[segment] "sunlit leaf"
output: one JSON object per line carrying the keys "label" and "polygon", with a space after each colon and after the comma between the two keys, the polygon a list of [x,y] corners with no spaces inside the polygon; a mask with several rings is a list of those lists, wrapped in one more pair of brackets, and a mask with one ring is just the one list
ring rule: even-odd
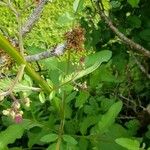
{"label": "sunlit leaf", "polygon": [[140,150],[140,142],[139,141],[127,138],[119,138],[115,140],[115,142],[123,147],[128,149],[129,150]]}
{"label": "sunlit leaf", "polygon": [[73,8],[75,12],[76,13],[80,12],[83,8],[84,0],[75,0],[73,4]]}

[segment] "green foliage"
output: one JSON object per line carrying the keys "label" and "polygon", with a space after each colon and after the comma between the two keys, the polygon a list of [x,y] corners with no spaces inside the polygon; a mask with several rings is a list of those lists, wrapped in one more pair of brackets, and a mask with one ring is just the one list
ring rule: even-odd
{"label": "green foliage", "polygon": [[127,138],[119,138],[115,140],[117,144],[118,144],[128,149],[129,150],[139,150],[140,148],[140,142],[139,141]]}
{"label": "green foliage", "polygon": [[140,1],[141,0],[128,0],[128,3],[133,7],[137,7]]}
{"label": "green foliage", "polygon": [[121,110],[122,106],[122,102],[120,101],[115,103],[109,108],[109,109],[107,113],[103,115],[98,123],[99,128],[99,132],[102,133],[104,133],[107,129],[108,131],[108,129],[115,121],[115,119],[118,115]]}
{"label": "green foliage", "polygon": [[[148,150],[150,146],[149,139],[150,139],[149,112],[150,82],[147,77],[149,70],[149,59],[135,52],[131,52],[131,48],[121,43],[121,41],[110,29],[105,23],[104,19],[99,17],[97,8],[95,2],[81,0],[61,1],[57,1],[48,2],[45,6],[42,15],[33,28],[23,39],[23,44],[27,55],[38,53],[43,51],[54,45],[64,41],[64,34],[74,28],[82,27],[85,32],[85,40],[82,51],[75,49],[66,49],[63,56],[49,58],[28,64],[21,81],[17,82],[11,92],[11,96],[2,96],[0,102],[0,125],[0,150],[31,149],[62,150],[128,150]],[[149,0],[102,0],[102,2],[105,14],[110,18],[115,26],[126,36],[150,50],[149,38],[150,40]],[[19,66],[23,63],[27,64],[16,48],[13,47],[1,37],[0,47],[12,56],[18,64],[14,63],[14,67],[10,67],[8,71],[0,71],[0,94],[4,94],[14,82]],[[2,1],[0,4],[1,11],[0,22],[1,33],[12,39],[18,39],[18,27],[16,18],[13,13]],[[23,112],[23,122],[19,124],[14,124],[14,118],[8,115],[4,116],[5,111],[11,113],[12,109],[17,114],[21,109]],[[31,3],[29,8],[24,11],[21,16],[22,24],[26,23],[27,18],[37,5],[36,3]],[[22,13],[26,1],[16,0],[11,3]],[[145,68],[145,73],[141,71],[134,57],[136,57],[138,62]],[[19,101],[20,107],[16,109],[11,103]],[[68,44],[74,44],[73,42]]]}
{"label": "green foliage", "polygon": [[73,4],[73,8],[75,12],[76,13],[80,12],[83,8],[84,0],[75,0]]}
{"label": "green foliage", "polygon": [[76,145],[78,143],[74,138],[69,135],[63,135],[63,140],[68,143],[71,144]]}
{"label": "green foliage", "polygon": [[11,125],[5,130],[1,132],[0,133],[0,148],[1,150],[5,150],[7,149],[7,145],[15,142],[16,139],[21,138],[23,134],[25,129],[28,124],[15,124]]}
{"label": "green foliage", "polygon": [[57,140],[58,136],[57,134],[50,134],[43,136],[41,139],[42,142],[44,142],[48,143],[53,142]]}

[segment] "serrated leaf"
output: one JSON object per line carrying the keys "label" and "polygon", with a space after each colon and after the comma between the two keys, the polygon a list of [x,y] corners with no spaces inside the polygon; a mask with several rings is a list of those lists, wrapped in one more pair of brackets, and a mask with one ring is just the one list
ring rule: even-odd
{"label": "serrated leaf", "polygon": [[43,103],[46,101],[45,97],[44,92],[40,92],[39,97],[40,102]]}
{"label": "serrated leaf", "polygon": [[140,150],[140,142],[139,141],[127,138],[117,138],[115,141],[115,142],[123,147],[128,149],[129,150]]}
{"label": "serrated leaf", "polygon": [[72,136],[68,135],[63,135],[63,140],[68,143],[75,145],[78,143]]}
{"label": "serrated leaf", "polygon": [[104,114],[101,118],[101,119],[98,124],[99,128],[99,132],[102,133],[104,133],[115,121],[115,119],[118,115],[121,110],[123,103],[122,105],[122,101],[119,101],[115,103],[108,109],[110,110],[106,111],[108,112]]}
{"label": "serrated leaf", "polygon": [[56,141],[58,137],[58,135],[56,134],[48,134],[44,136],[40,139],[40,141],[45,142],[47,143]]}
{"label": "serrated leaf", "polygon": [[141,0],[127,0],[127,1],[133,8],[138,6],[138,5],[140,1]]}
{"label": "serrated leaf", "polygon": [[83,8],[84,0],[75,0],[73,4],[73,8],[75,12],[76,13],[80,12]]}
{"label": "serrated leaf", "polygon": [[5,149],[5,147],[9,144],[14,143],[16,139],[18,139],[22,137],[24,130],[24,126],[23,126],[20,124],[12,124],[14,125],[10,125],[6,130],[1,132],[0,135],[0,148],[1,150]]}

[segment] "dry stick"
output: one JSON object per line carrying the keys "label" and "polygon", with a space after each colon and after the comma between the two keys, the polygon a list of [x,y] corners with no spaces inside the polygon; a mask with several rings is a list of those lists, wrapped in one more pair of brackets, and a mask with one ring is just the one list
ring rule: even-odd
{"label": "dry stick", "polygon": [[148,74],[148,73],[144,67],[138,60],[134,55],[132,55],[135,61],[135,62],[138,66],[141,71],[142,72],[146,75],[149,80],[150,78],[150,74]]}
{"label": "dry stick", "polygon": [[55,56],[59,56],[63,54],[65,50],[66,46],[66,43],[62,44],[60,44],[57,46],[53,48],[48,50],[34,55],[26,56],[25,58],[27,62],[31,62],[36,61],[43,59],[44,59]]}
{"label": "dry stick", "polygon": [[27,20],[27,21],[23,27],[22,28],[22,36],[26,36],[24,35],[29,32],[32,28],[35,23],[40,17],[42,11],[44,7],[44,6],[48,0],[42,0],[38,6],[29,17]]}
{"label": "dry stick", "polygon": [[112,22],[105,14],[99,3],[99,1],[97,1],[96,4],[97,4],[98,12],[101,18],[103,18],[105,22],[109,27],[122,41],[123,42],[128,45],[133,49],[135,49],[139,52],[143,54],[145,56],[150,58],[150,51],[146,49],[142,46],[140,44],[136,43],[130,39],[128,38],[123,34],[114,26]]}

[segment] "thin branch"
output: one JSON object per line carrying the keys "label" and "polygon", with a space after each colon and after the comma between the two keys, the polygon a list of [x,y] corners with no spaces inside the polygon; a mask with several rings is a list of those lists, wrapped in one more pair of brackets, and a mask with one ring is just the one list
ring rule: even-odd
{"label": "thin branch", "polygon": [[32,14],[31,14],[27,20],[27,21],[23,27],[22,28],[22,36],[25,36],[26,33],[30,32],[30,31],[35,23],[40,17],[42,11],[45,5],[48,0],[42,0],[38,6],[38,7],[35,8]]}
{"label": "thin branch", "polygon": [[135,62],[141,71],[142,72],[145,74],[148,79],[150,79],[150,74],[148,74],[148,73],[144,67],[134,55],[132,55],[135,61]]}
{"label": "thin branch", "polygon": [[99,3],[100,3],[99,0],[97,0],[96,4],[97,6],[98,12],[101,18],[104,19],[105,22],[114,33],[120,38],[122,42],[129,46],[133,49],[135,49],[139,52],[143,54],[145,56],[150,58],[150,51],[146,49],[142,46],[140,44],[136,43],[130,39],[128,38],[115,27],[112,22],[105,14]]}
{"label": "thin branch", "polygon": [[25,58],[27,62],[37,61],[51,57],[55,56],[59,56],[63,54],[65,52],[66,44],[65,42],[64,44],[60,44],[57,46],[53,48],[48,50],[34,55],[26,56]]}

